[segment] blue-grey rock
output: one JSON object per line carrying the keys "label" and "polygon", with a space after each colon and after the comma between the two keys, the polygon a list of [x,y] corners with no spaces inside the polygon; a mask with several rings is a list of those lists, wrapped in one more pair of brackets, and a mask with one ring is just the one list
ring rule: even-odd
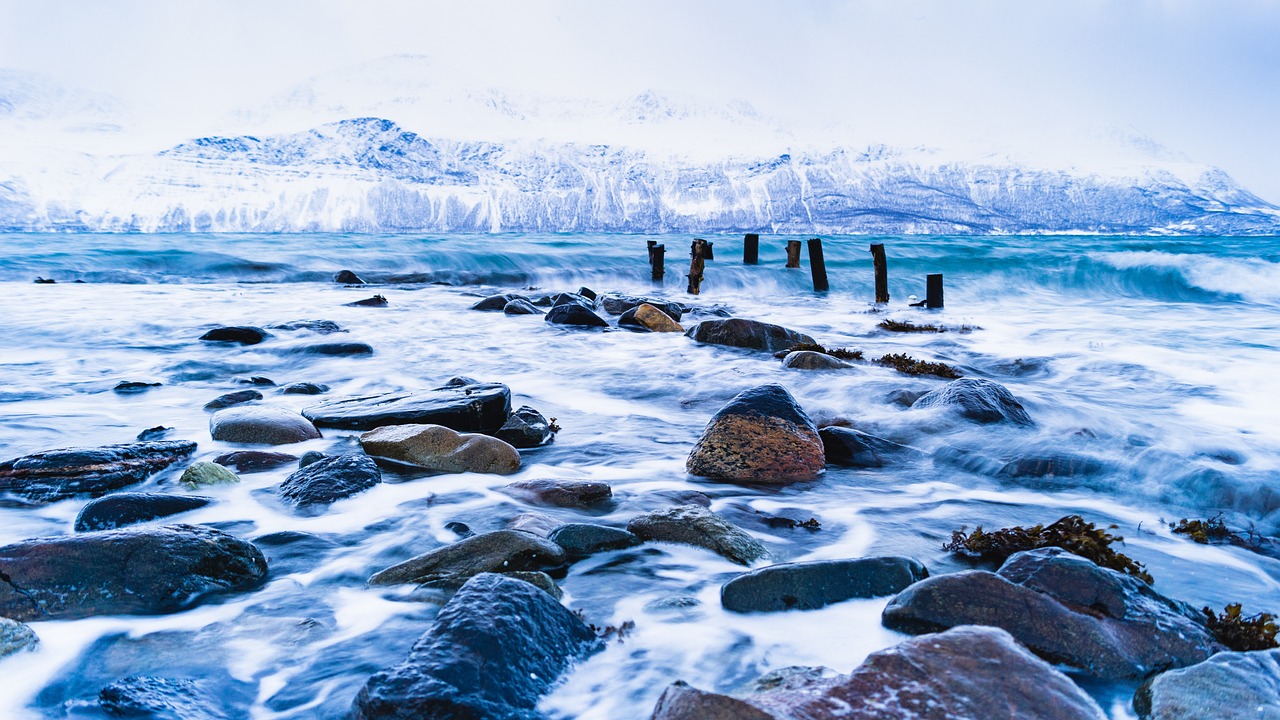
{"label": "blue-grey rock", "polygon": [[819,434],[822,441],[827,464],[851,467],[880,468],[891,458],[896,455],[913,455],[918,453],[910,448],[869,434],[855,429],[831,426],[820,429]]}
{"label": "blue-grey rock", "polygon": [[564,562],[566,556],[560,546],[532,533],[519,530],[499,530],[471,536],[377,572],[369,578],[370,585],[419,584],[430,584],[441,587],[457,587],[479,573],[533,570],[556,566]]}
{"label": "blue-grey rock", "polygon": [[1004,386],[988,380],[977,378],[963,378],[949,383],[944,387],[926,394],[915,401],[912,408],[944,407],[952,409],[960,416],[981,423],[999,423],[1004,422],[1025,426],[1033,426],[1034,422],[1019,402]]}
{"label": "blue-grey rock", "polygon": [[497,431],[494,436],[518,449],[525,449],[539,447],[548,443],[554,439],[554,434],[549,421],[539,412],[530,406],[522,406],[515,411],[511,415]]}
{"label": "blue-grey rock", "polygon": [[218,410],[210,419],[210,431],[214,440],[235,443],[272,445],[289,444],[321,437],[318,430],[306,417],[280,407],[261,405],[247,405]]}
{"label": "blue-grey rock", "polygon": [[0,492],[8,492],[33,502],[52,502],[83,494],[96,497],[144,480],[174,463],[190,456],[196,450],[196,443],[188,441],[145,441],[141,442],[96,447],[55,449],[21,457],[0,463]]}
{"label": "blue-grey rock", "polygon": [[730,318],[731,319],[703,321],[685,333],[696,342],[721,345],[772,352],[789,349],[798,344],[816,344],[812,337],[780,326],[748,319]]}
{"label": "blue-grey rock", "polygon": [[139,718],[147,720],[224,720],[229,717],[217,701],[216,696],[204,688],[199,680],[150,676],[134,676],[123,679],[105,687],[99,692],[98,703],[102,710],[110,717]]}
{"label": "blue-grey rock", "polygon": [[381,472],[372,458],[362,454],[347,454],[327,457],[305,466],[291,474],[280,486],[280,493],[283,498],[301,507],[330,504],[338,500],[360,493],[382,482]]}
{"label": "blue-grey rock", "polygon": [[697,504],[657,510],[632,518],[627,525],[627,530],[646,541],[668,542],[691,545],[710,550],[737,564],[747,565],[770,556],[764,546],[744,531]]}
{"label": "blue-grey rock", "polygon": [[851,599],[893,595],[928,576],[926,569],[919,561],[908,557],[892,556],[839,560],[827,560],[781,564],[758,569],[733,578],[721,588],[721,603],[726,609],[737,612],[767,612],[814,609]]}
{"label": "blue-grey rock", "polygon": [[115,493],[87,503],[77,516],[74,525],[75,532],[86,532],[119,528],[185,512],[205,506],[212,502],[212,498],[199,496],[152,493]]}
{"label": "blue-grey rock", "polygon": [[568,523],[557,527],[549,534],[547,539],[562,547],[569,558],[585,557],[601,552],[629,548],[639,545],[643,542],[637,535],[625,530],[607,526],[583,523]]}

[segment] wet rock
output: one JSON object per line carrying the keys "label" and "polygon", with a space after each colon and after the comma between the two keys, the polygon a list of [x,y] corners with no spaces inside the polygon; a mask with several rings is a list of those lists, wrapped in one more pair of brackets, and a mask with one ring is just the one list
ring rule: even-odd
{"label": "wet rock", "polygon": [[493,574],[482,574],[469,581],[441,610],[431,628],[416,643],[404,663],[373,675],[354,700],[354,720],[415,720],[433,718],[529,720],[538,717],[535,708],[540,697],[551,689],[572,661],[597,651],[602,644],[584,623],[541,590],[525,582]]}
{"label": "wet rock", "polygon": [[539,447],[550,442],[555,437],[549,422],[541,413],[529,406],[522,406],[512,414],[495,434],[497,438],[517,448],[532,448]]}
{"label": "wet rock", "polygon": [[874,468],[883,466],[888,459],[896,455],[917,453],[910,448],[851,428],[835,427],[827,427],[820,430],[819,434],[823,444],[825,457],[828,464],[850,467]]}
{"label": "wet rock", "polygon": [[389,301],[383,295],[376,295],[369,298],[342,304],[345,306],[354,307],[389,307]]}
{"label": "wet rock", "polygon": [[590,310],[594,309],[595,303],[591,300],[581,295],[574,293],[558,293],[551,297],[551,303],[552,307],[556,307],[567,304],[574,304],[579,305]]}
{"label": "wet rock", "polygon": [[210,419],[210,431],[214,440],[236,443],[274,445],[289,444],[321,437],[319,431],[306,417],[285,409],[271,406],[240,406],[217,411]]}
{"label": "wet rock", "polygon": [[516,579],[526,582],[542,590],[559,602],[563,597],[563,592],[553,578],[541,571],[513,571],[500,573],[505,577]]}
{"label": "wet rock", "polygon": [[196,443],[187,441],[148,441],[135,443],[83,448],[65,448],[46,451],[13,459],[0,464],[0,492],[8,492],[34,502],[52,502],[83,494],[98,496],[142,481],[174,463],[191,455],[196,448]]}
{"label": "wet rock", "polygon": [[457,521],[452,521],[444,525],[445,529],[450,531],[462,538],[470,537],[475,534],[469,526],[464,523]]}
{"label": "wet rock", "polygon": [[324,459],[329,456],[324,453],[317,451],[308,451],[301,456],[298,461],[299,467],[307,467],[307,466]]}
{"label": "wet rock", "polygon": [[198,718],[202,720],[223,720],[228,717],[222,710],[216,700],[203,689],[199,680],[150,676],[134,676],[115,682],[101,690],[98,697],[99,706],[110,717],[145,718],[152,720],[183,720]]}
{"label": "wet rock", "polygon": [[1033,421],[1019,402],[1004,386],[988,380],[977,378],[963,378],[949,383],[944,387],[928,393],[916,400],[912,408],[946,407],[951,409],[962,417],[981,423],[1000,423],[1004,422],[1025,426],[1035,425]]}
{"label": "wet rock", "polygon": [[517,298],[507,303],[503,308],[504,315],[541,315],[544,313],[536,307],[529,301],[523,298]]}
{"label": "wet rock", "polygon": [[241,481],[234,473],[219,464],[211,462],[197,462],[186,468],[179,481],[189,489],[196,489],[206,486],[237,484]]}
{"label": "wet rock", "polygon": [[477,311],[504,311],[505,307],[512,301],[521,300],[528,301],[528,298],[521,295],[510,293],[506,293],[487,297],[471,305],[469,309]]}
{"label": "wet rock", "polygon": [[372,347],[366,343],[348,342],[346,343],[324,343],[293,348],[291,352],[298,354],[350,357],[355,356],[371,355],[374,351]]}
{"label": "wet rock", "polygon": [[247,378],[237,378],[236,382],[240,384],[269,387],[277,385],[271,378],[263,376],[252,376]]}
{"label": "wet rock", "polygon": [[401,424],[429,424],[442,425],[461,432],[494,432],[503,426],[510,414],[510,390],[506,385],[491,383],[470,383],[451,385],[426,391],[389,393],[331,401],[303,409],[303,415],[321,427],[357,430],[371,430],[378,427]]}
{"label": "wet rock", "polygon": [[737,612],[770,612],[814,609],[855,598],[868,598],[896,594],[912,584],[927,577],[928,573],[919,561],[906,557],[894,556],[839,560],[828,560],[781,564],[758,569],[733,578],[721,588],[721,603],[726,609]]}
{"label": "wet rock", "polygon": [[260,343],[272,335],[261,328],[252,326],[227,326],[213,329],[200,336],[199,340],[209,342],[220,342],[243,345],[254,345]]}
{"label": "wet rock", "polygon": [[499,530],[472,536],[379,571],[369,578],[370,585],[425,584],[441,587],[458,587],[477,574],[491,572],[530,571],[562,564],[566,558],[564,552],[558,545],[532,533],[515,530]]}
{"label": "wet rock", "polygon": [[678,323],[683,317],[683,308],[679,303],[667,302],[652,298],[607,294],[599,298],[600,306],[608,313],[614,315],[621,315],[636,308],[642,304],[647,304],[659,310]]}
{"label": "wet rock", "polygon": [[205,506],[212,502],[212,498],[198,496],[150,493],[115,493],[87,503],[75,518],[74,528],[76,532],[86,532],[115,529],[185,512]]}
{"label": "wet rock", "polygon": [[333,321],[320,319],[321,320],[300,320],[268,326],[273,329],[279,329],[291,331],[302,330],[308,330],[320,334],[329,334],[343,331],[339,324]]}
{"label": "wet rock", "polygon": [[1101,461],[1088,456],[1070,453],[1059,452],[1015,459],[1007,463],[998,471],[996,475],[1012,478],[1064,478],[1085,477],[1095,475],[1103,471],[1106,467]]}
{"label": "wet rock", "polygon": [[782,367],[787,369],[808,370],[832,370],[853,368],[853,365],[833,356],[813,351],[796,351],[788,353],[783,359]]}
{"label": "wet rock", "polygon": [[609,503],[613,497],[610,485],[603,482],[591,481],[535,479],[514,482],[501,489],[507,494],[533,504],[583,509],[601,506]]}
{"label": "wet rock", "polygon": [[696,342],[774,352],[787,349],[801,343],[817,344],[812,337],[780,326],[747,319],[732,318],[723,320],[710,320],[701,322],[687,333]]}
{"label": "wet rock", "polygon": [[785,388],[775,383],[745,390],[713,416],[687,459],[686,468],[689,474],[742,482],[781,484],[811,480],[825,469],[823,443],[813,422]]}
{"label": "wet rock", "polygon": [[266,557],[274,575],[280,577],[296,573],[311,572],[324,563],[328,554],[340,545],[335,541],[315,534],[297,531],[280,531],[255,537],[253,541],[263,552]]}
{"label": "wet rock", "polygon": [[250,590],[266,578],[267,566],[262,554],[251,544],[211,528],[186,525],[172,525],[163,527],[116,530],[29,540],[0,548],[6,582],[0,585],[0,615],[19,620],[73,619],[101,615],[134,614],[146,615],[171,613],[187,609],[212,593]]}
{"label": "wet rock", "polygon": [[655,306],[645,303],[625,312],[619,319],[619,326],[629,326],[638,327],[653,332],[685,332],[684,328],[670,316]]}
{"label": "wet rock", "polygon": [[584,523],[569,523],[557,527],[548,536],[548,540],[562,547],[569,558],[587,557],[596,553],[633,547],[642,543],[641,539],[633,533],[618,528]]}
{"label": "wet rock", "polygon": [[583,286],[577,290],[576,294],[592,302],[596,301],[598,296],[596,292],[587,287]]}
{"label": "wet rock", "polygon": [[742,700],[725,695],[698,690],[681,681],[677,681],[666,688],[660,697],[649,720],[779,720],[778,716],[760,709]]}
{"label": "wet rock", "polygon": [[292,473],[280,486],[280,493],[283,498],[301,507],[328,504],[364,491],[382,482],[381,473],[373,459],[365,455],[349,454],[327,457],[310,464]]}
{"label": "wet rock", "polygon": [[1013,555],[997,573],[970,571],[928,578],[906,589],[891,601],[882,615],[885,626],[905,632],[926,632],[959,625],[986,625],[1003,628],[1029,649],[1051,662],[1071,665],[1099,678],[1142,678],[1154,672],[1198,663],[1222,648],[1193,617],[1195,611],[1160,595],[1139,580],[1105,568],[1054,547]]}
{"label": "wet rock", "polygon": [[326,385],[307,382],[297,382],[284,386],[281,391],[285,394],[316,395],[328,392],[330,388]]}
{"label": "wet rock", "polygon": [[543,514],[533,512],[519,513],[507,521],[508,529],[528,532],[544,538],[548,537],[553,530],[560,526],[561,522],[554,518]]}
{"label": "wet rock", "polygon": [[758,560],[768,557],[768,552],[761,544],[745,532],[699,505],[686,505],[654,511],[633,518],[627,525],[627,530],[644,540],[686,544],[708,549],[737,564],[748,565]]}
{"label": "wet rock", "polygon": [[236,451],[220,455],[214,458],[213,462],[224,467],[233,468],[240,473],[254,473],[274,469],[298,461],[298,457],[291,454],[261,451]]}
{"label": "wet rock", "polygon": [[369,454],[441,472],[453,473],[474,472],[504,475],[518,472],[521,463],[518,451],[506,443],[490,436],[458,432],[440,425],[391,425],[368,431],[360,436],[361,447]]}
{"label": "wet rock", "polygon": [[663,501],[673,505],[698,505],[705,508],[711,508],[711,499],[709,495],[698,491],[673,489],[674,490],[658,490],[647,493],[646,497]]}
{"label": "wet rock", "polygon": [[263,399],[262,393],[255,390],[243,390],[221,395],[203,406],[205,410],[217,410],[235,406]]}
{"label": "wet rock", "polygon": [[16,653],[35,649],[39,643],[39,639],[36,634],[31,628],[24,624],[4,617],[0,617],[0,659]]}
{"label": "wet rock", "polygon": [[575,302],[568,302],[552,307],[545,317],[546,322],[554,324],[587,327],[609,327],[608,323],[597,315],[590,309]]}
{"label": "wet rock", "polygon": [[120,381],[113,387],[113,391],[118,394],[138,394],[153,388],[162,386],[162,383],[156,382],[128,381]]}
{"label": "wet rock", "polygon": [[903,407],[910,407],[920,398],[928,393],[924,391],[903,389],[895,389],[886,394],[885,398],[886,402]]}
{"label": "wet rock", "polygon": [[137,435],[136,439],[143,442],[158,440],[169,434],[174,428],[162,426],[155,426],[142,431]]}
{"label": "wet rock", "polygon": [[1186,668],[1165,672],[1149,680],[1138,689],[1133,704],[1142,720],[1280,720],[1280,649],[1252,652],[1222,652],[1203,662]]}
{"label": "wet rock", "polygon": [[349,270],[343,270],[334,275],[334,282],[347,285],[363,285],[367,283],[355,273]]}

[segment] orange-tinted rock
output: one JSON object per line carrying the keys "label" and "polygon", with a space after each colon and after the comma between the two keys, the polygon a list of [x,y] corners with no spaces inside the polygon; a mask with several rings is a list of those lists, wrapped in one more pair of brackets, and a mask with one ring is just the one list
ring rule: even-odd
{"label": "orange-tinted rock", "polygon": [[785,388],[775,383],[743,391],[713,417],[687,459],[686,469],[690,474],[744,482],[783,484],[813,479],[825,469],[823,444],[814,423]]}

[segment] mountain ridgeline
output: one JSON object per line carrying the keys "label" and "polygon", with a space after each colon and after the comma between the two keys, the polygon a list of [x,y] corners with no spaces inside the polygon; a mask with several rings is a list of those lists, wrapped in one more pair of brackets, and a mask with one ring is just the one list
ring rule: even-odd
{"label": "mountain ridgeline", "polygon": [[1124,175],[1035,168],[1002,160],[948,162],[923,151],[904,152],[881,146],[861,152],[839,149],[823,153],[729,158],[707,163],[671,159],[620,146],[522,141],[509,143],[429,139],[381,118],[359,118],[328,124],[303,132],[270,136],[205,137],[150,155],[127,156],[83,170],[66,188],[36,189],[21,176],[0,179],[0,231],[213,232],[681,232],[758,231],[777,233],[1129,233],[1245,235],[1280,233],[1280,210],[1239,187],[1225,172],[1205,166],[1190,174],[1156,164]]}

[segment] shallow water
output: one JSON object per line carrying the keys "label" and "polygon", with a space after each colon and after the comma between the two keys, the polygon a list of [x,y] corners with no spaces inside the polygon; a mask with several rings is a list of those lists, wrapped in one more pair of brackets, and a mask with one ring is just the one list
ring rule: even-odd
{"label": "shallow water", "polygon": [[[765,542],[777,562],[899,553],[918,557],[936,574],[966,567],[939,549],[954,528],[1050,522],[1071,512],[1118,527],[1128,554],[1147,565],[1160,591],[1200,606],[1242,601],[1247,611],[1280,611],[1280,562],[1233,547],[1196,545],[1167,531],[1167,521],[1222,512],[1231,526],[1280,531],[1280,382],[1273,373],[1280,344],[1280,241],[1274,238],[922,237],[825,239],[831,293],[813,294],[807,271],[783,269],[785,237],[763,237],[759,267],[740,264],[741,236],[719,237],[699,298],[683,293],[686,236],[268,236],[0,235],[4,310],[0,317],[0,457],[47,449],[130,441],[142,429],[162,424],[200,444],[195,459],[209,459],[233,447],[210,439],[203,404],[252,375],[329,384],[332,397],[386,390],[430,388],[457,374],[511,385],[514,405],[531,404],[564,428],[552,445],[526,453],[518,476],[386,474],[387,482],[311,518],[294,514],[273,492],[293,467],[245,475],[240,486],[207,489],[219,502],[171,520],[213,524],[244,539],[293,530],[318,536],[292,545],[262,544],[272,570],[266,587],[165,618],[113,617],[31,624],[43,640],[39,652],[0,661],[8,692],[0,695],[0,717],[97,717],[88,702],[103,685],[132,674],[196,678],[243,717],[341,717],[370,673],[399,661],[438,609],[399,590],[364,587],[371,572],[456,539],[444,525],[456,519],[479,531],[501,528],[520,512],[620,525],[639,512],[668,505],[667,491],[698,490],[713,497],[712,508]],[[903,637],[878,623],[887,598],[843,603],[816,611],[743,616],[720,609],[717,589],[741,568],[696,548],[651,544],[580,561],[561,582],[567,604],[599,626],[633,620],[636,630],[575,669],[541,707],[553,718],[646,718],[662,688],[676,679],[725,691],[786,664],[825,665],[843,673]],[[1008,386],[1038,423],[1034,430],[978,426],[888,402],[890,391],[938,388],[945,381],[910,377],[868,363],[842,372],[787,371],[766,354],[695,344],[680,336],[561,329],[534,317],[466,311],[479,296],[531,285],[550,292],[579,287],[657,295],[809,332],[825,345],[941,360]],[[820,480],[779,490],[710,483],[684,474],[684,459],[710,416],[737,392],[765,382],[782,382],[819,423],[841,421],[925,451],[920,458],[873,470],[831,468]],[[209,347],[195,339],[214,324],[270,324],[306,318],[333,319],[349,331],[336,338],[373,345],[371,358],[315,357],[288,352],[323,336],[280,330],[270,342],[246,348]],[[612,483],[616,502],[596,514],[529,506],[497,491],[508,482],[534,478],[590,478]],[[83,498],[37,508],[0,507],[0,543],[69,532]],[[990,472],[1004,461],[1053,450],[1092,456],[1102,469],[1085,478],[1009,480]],[[869,241],[887,244],[891,310],[872,313]],[[930,271],[945,273],[947,310],[930,312],[905,307]],[[884,317],[977,327],[970,332],[901,335],[875,329]],[[1128,717],[1132,685],[1086,684],[1115,718]],[[645,240],[667,244],[667,284],[649,283]],[[280,450],[351,450],[356,433],[326,430],[323,438]],[[820,519],[821,531],[770,528],[765,515]],[[381,285],[347,289],[328,280],[343,267]],[[318,400],[261,389],[267,403],[300,409]],[[120,380],[160,381],[165,385],[133,396],[111,392]],[[174,489],[181,465],[131,489]],[[389,298],[387,309],[342,306],[376,292]]]}

